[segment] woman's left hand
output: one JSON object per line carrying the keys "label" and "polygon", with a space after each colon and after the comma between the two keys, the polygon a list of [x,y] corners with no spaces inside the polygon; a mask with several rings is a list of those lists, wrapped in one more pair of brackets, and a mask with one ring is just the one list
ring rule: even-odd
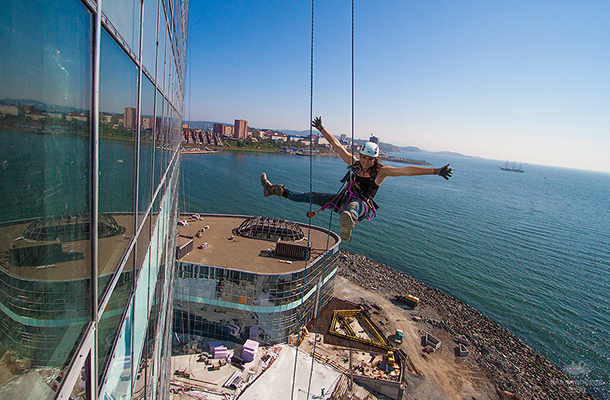
{"label": "woman's left hand", "polygon": [[447,180],[452,176],[452,170],[453,169],[449,168],[449,164],[448,164],[443,167],[434,169],[434,174],[442,177]]}

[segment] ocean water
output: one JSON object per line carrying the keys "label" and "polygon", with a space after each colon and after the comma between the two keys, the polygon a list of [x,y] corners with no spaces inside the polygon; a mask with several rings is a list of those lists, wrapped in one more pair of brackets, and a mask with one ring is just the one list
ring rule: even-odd
{"label": "ocean water", "polygon": [[[397,155],[429,162],[438,167],[450,162],[455,174],[449,181],[433,176],[387,178],[378,192],[379,214],[373,221],[359,223],[355,228],[353,240],[342,247],[346,250],[362,254],[442,290],[479,310],[519,337],[528,345],[557,365],[599,399],[610,399],[610,174],[524,164],[525,174],[501,171],[504,162],[450,155],[422,153]],[[304,222],[310,205],[294,203],[279,197],[263,198],[259,174],[264,171],[273,183],[281,183],[292,189],[310,191],[310,171],[313,191],[335,193],[345,172],[345,164],[336,157],[303,157],[275,154],[220,152],[219,154],[183,156],[180,208],[186,211],[270,216]],[[338,218],[327,211],[316,215],[311,223],[339,232]]]}

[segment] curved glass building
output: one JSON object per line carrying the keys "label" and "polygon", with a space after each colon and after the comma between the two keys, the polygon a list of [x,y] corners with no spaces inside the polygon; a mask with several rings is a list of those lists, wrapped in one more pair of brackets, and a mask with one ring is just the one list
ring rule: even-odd
{"label": "curved glass building", "polygon": [[179,165],[184,85],[188,0],[0,0],[0,305],[0,399],[105,398],[169,398],[171,336]]}
{"label": "curved glass building", "polygon": [[334,233],[319,227],[308,229],[307,225],[272,218],[219,215],[182,215],[178,233],[183,245],[178,245],[175,284],[174,332],[201,336],[242,343],[249,338],[267,345],[282,342],[311,320],[332,296],[341,239]]}

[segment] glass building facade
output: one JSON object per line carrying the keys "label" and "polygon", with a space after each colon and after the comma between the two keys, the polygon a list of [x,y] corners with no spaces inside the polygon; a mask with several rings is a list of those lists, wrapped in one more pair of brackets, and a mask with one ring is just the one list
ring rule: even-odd
{"label": "glass building facade", "polygon": [[72,399],[168,398],[169,394],[175,239],[184,83],[188,0],[0,0],[0,399]]}
{"label": "glass building facade", "polygon": [[[339,237],[323,228],[312,227],[310,237],[317,248],[324,249],[304,262],[291,264],[297,266],[289,271],[272,271],[279,259],[277,247],[273,258],[266,257],[263,248],[267,248],[267,242],[276,242],[272,239],[263,240],[241,236],[231,250],[239,256],[217,258],[224,266],[215,265],[211,257],[209,263],[192,262],[198,255],[176,259],[174,319],[174,332],[241,343],[249,338],[265,345],[286,342],[289,335],[295,334],[299,328],[315,318],[317,311],[326,305],[333,295],[340,241]],[[214,238],[212,233],[205,234],[203,240],[209,241],[210,247],[216,248],[204,252],[218,251],[229,232],[221,232],[220,238]],[[210,225],[210,230],[221,230],[216,225],[218,220],[231,218],[232,216],[210,216],[202,214],[205,223]],[[327,234],[331,236],[330,245],[326,250],[323,244]],[[298,243],[284,239],[284,243]],[[200,251],[193,250],[196,254],[204,254]],[[198,228],[194,224],[190,230]]]}

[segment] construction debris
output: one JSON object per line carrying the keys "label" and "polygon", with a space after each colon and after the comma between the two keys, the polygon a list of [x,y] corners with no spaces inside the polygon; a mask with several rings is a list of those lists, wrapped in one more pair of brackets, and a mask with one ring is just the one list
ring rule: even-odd
{"label": "construction debris", "polygon": [[192,375],[192,370],[185,367],[182,367],[175,371],[175,375],[185,378],[190,378]]}

